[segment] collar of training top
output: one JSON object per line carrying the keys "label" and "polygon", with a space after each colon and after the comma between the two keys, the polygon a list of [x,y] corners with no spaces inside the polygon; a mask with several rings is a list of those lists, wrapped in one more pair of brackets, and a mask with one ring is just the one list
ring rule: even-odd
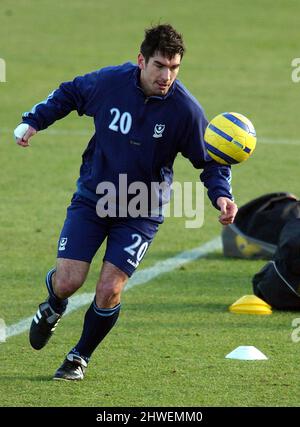
{"label": "collar of training top", "polygon": [[174,93],[176,86],[176,80],[175,80],[165,96],[157,96],[155,95],[147,97],[144,93],[140,85],[140,75],[141,71],[139,67],[137,65],[135,69],[133,74],[134,82],[135,86],[141,91],[142,91],[146,99],[155,99],[164,100],[166,99]]}

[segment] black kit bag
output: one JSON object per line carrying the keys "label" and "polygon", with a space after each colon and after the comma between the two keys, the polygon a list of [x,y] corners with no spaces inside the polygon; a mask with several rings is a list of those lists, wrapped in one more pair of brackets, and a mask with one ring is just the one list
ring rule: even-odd
{"label": "black kit bag", "polygon": [[280,233],[285,224],[290,220],[296,218],[300,218],[300,200],[293,194],[286,192],[277,192],[264,195],[251,201],[239,208],[234,223],[223,228],[222,234],[223,252],[225,256],[254,259],[261,258],[268,259],[272,259],[277,247]]}
{"label": "black kit bag", "polygon": [[300,310],[300,218],[287,222],[281,232],[277,248],[273,259],[264,266],[261,271],[254,275],[252,281],[254,294],[268,303],[276,309],[285,310]]}

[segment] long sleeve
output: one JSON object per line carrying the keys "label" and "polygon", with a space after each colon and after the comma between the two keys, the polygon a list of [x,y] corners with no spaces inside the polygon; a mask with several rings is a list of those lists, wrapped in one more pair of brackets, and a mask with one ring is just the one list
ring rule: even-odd
{"label": "long sleeve", "polygon": [[219,209],[216,203],[218,197],[227,197],[233,201],[231,186],[231,170],[230,166],[223,166],[213,161],[210,162],[207,162],[203,169],[203,171],[200,175],[200,179],[204,184],[208,191],[208,196],[215,207]]}
{"label": "long sleeve", "polygon": [[[80,116],[81,115],[85,114],[89,116],[93,116],[100,101],[101,93],[100,82],[101,84],[101,70],[77,77],[72,81],[62,83],[59,88],[53,91],[47,98],[47,99],[35,105],[30,112],[23,113],[22,117],[22,121],[32,126],[37,130],[41,130],[46,128],[56,121],[68,115],[71,111],[76,110]],[[96,98],[98,102],[95,102]]]}

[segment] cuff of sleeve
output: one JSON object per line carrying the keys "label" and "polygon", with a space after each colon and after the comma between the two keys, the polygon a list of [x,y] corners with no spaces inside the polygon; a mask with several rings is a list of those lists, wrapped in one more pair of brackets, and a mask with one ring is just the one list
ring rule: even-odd
{"label": "cuff of sleeve", "polygon": [[211,199],[212,205],[218,210],[220,210],[219,206],[217,204],[217,199],[220,197],[225,197],[233,201],[234,201],[234,198],[232,194],[224,194],[224,192],[222,193],[216,195],[215,194],[213,199]]}
{"label": "cuff of sleeve", "polygon": [[32,127],[37,131],[39,131],[40,130],[38,125],[37,125],[36,121],[32,120],[33,119],[24,118],[23,120],[22,118],[22,123],[28,124],[28,125]]}

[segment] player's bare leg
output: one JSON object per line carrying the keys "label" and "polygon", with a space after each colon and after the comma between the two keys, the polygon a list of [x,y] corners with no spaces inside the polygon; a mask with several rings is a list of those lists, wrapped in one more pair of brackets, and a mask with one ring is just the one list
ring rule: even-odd
{"label": "player's bare leg", "polygon": [[69,297],[80,288],[85,281],[90,267],[89,263],[83,261],[73,260],[62,258],[57,258],[56,270],[52,277],[52,284],[55,295],[60,299],[65,299]]}
{"label": "player's bare leg", "polygon": [[47,343],[54,331],[63,314],[66,309],[69,297],[81,287],[85,280],[89,270],[90,264],[86,262],[61,258],[58,258],[56,268],[49,271],[46,277],[46,285],[49,293],[49,297],[46,301],[39,305],[39,309],[34,317],[31,325],[29,338],[32,347],[37,350],[43,348]]}
{"label": "player's bare leg", "polygon": [[93,352],[113,327],[118,319],[120,308],[120,303],[121,293],[128,279],[128,275],[109,262],[105,261],[102,266],[98,282],[96,288],[96,294],[93,302],[87,311],[85,316],[82,334],[80,339],[76,346],[70,351],[62,365],[56,372],[54,376],[54,380],[82,380],[89,360]]}
{"label": "player's bare leg", "polygon": [[127,275],[117,267],[110,263],[111,262],[104,261],[96,288],[96,304],[98,308],[111,308],[115,306],[120,303],[121,293],[128,279]]}

